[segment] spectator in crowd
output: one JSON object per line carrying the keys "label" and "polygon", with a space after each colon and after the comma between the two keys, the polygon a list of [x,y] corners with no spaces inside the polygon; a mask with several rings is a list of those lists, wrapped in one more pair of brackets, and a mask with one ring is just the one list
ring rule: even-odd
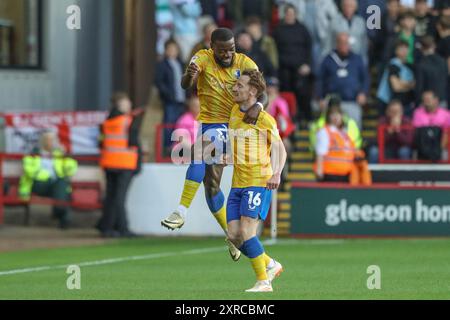
{"label": "spectator in crowd", "polygon": [[417,21],[415,29],[415,35],[420,39],[428,35],[429,36],[436,37],[436,17],[431,14],[430,8],[426,0],[416,0],[415,7],[416,21]]}
{"label": "spectator in crowd", "polygon": [[335,40],[338,33],[347,33],[349,36],[349,40],[352,52],[361,56],[366,64],[368,64],[368,40],[366,24],[363,18],[356,14],[358,6],[357,0],[341,0],[341,13],[336,16],[331,23],[329,35],[328,48],[328,52],[332,51],[336,44]]}
{"label": "spectator in crowd", "polygon": [[209,22],[204,25],[203,30],[203,39],[200,41],[193,47],[189,58],[193,57],[198,51],[205,49],[210,49],[211,41],[211,36],[214,30],[215,30],[219,27],[213,22]]}
{"label": "spectator in crowd", "polygon": [[400,5],[399,0],[387,0],[387,10],[382,19],[382,27],[376,41],[377,46],[380,48],[381,54],[381,63],[383,68],[390,61],[392,54],[395,50],[395,44],[397,40],[398,34],[400,31],[399,23],[400,13]]}
{"label": "spectator in crowd", "polygon": [[101,154],[99,164],[104,169],[106,177],[106,190],[103,208],[102,215],[96,226],[101,233],[103,237],[109,238],[122,237],[134,237],[135,235],[129,230],[125,203],[129,187],[134,176],[140,172],[142,155],[139,139],[139,133],[142,117],[135,116],[132,111],[132,103],[129,97],[126,93],[118,92],[113,95],[111,99],[111,109],[108,117],[101,126],[101,136],[100,140],[101,150]]}
{"label": "spectator in crowd", "polygon": [[447,80],[447,106],[450,107],[450,17],[446,17],[442,16],[437,24],[437,28],[440,38],[438,46],[438,53],[444,58],[447,63],[447,65],[449,72]]}
{"label": "spectator in crowd", "polygon": [[380,11],[381,17],[385,17],[386,13],[386,0],[358,0],[358,9],[357,14],[363,18],[367,25],[366,30],[368,38],[368,60],[370,66],[377,66],[382,58],[383,50],[385,45],[384,41],[380,42],[382,36],[384,32],[385,25],[381,23],[381,28],[372,27],[371,24],[379,20],[374,20],[374,13],[373,8],[375,7]]}
{"label": "spectator in crowd", "polygon": [[380,111],[384,113],[385,106],[392,100],[399,100],[403,106],[407,106],[407,115],[411,109],[411,104],[414,100],[414,93],[415,83],[414,74],[411,66],[407,62],[409,44],[403,40],[399,40],[395,47],[395,56],[389,63],[385,70],[379,85],[377,93],[377,97],[381,103]]}
{"label": "spectator in crowd", "polygon": [[439,107],[439,97],[432,90],[428,90],[422,93],[422,106],[420,106],[414,111],[413,120],[413,126],[417,128],[420,127],[428,127],[432,126],[439,127],[442,129],[446,129],[450,124],[450,113],[446,109]]}
{"label": "spectator in crowd", "polygon": [[200,33],[197,21],[202,13],[202,9],[198,0],[170,0],[171,9],[174,19],[174,38],[180,46],[181,60],[186,63],[190,59],[189,55],[193,47],[200,40]]}
{"label": "spectator in crowd", "polygon": [[295,93],[297,98],[299,120],[303,122],[312,120],[311,104],[312,90],[312,84],[313,80],[311,70],[312,41],[307,28],[296,19],[296,8],[290,4],[285,7],[285,13],[283,22],[278,26],[274,32],[274,37],[279,53],[279,75],[282,91],[287,91]]}
{"label": "spectator in crowd", "polygon": [[23,158],[23,174],[20,179],[18,192],[21,199],[28,200],[32,193],[44,197],[48,197],[60,202],[55,204],[52,209],[52,217],[59,220],[59,228],[66,229],[70,226],[71,216],[66,202],[70,201],[71,194],[70,177],[74,176],[78,168],[77,161],[69,157],[65,156],[64,152],[58,144],[56,136],[53,132],[47,131],[42,134],[40,138],[40,146],[39,150],[35,150],[35,155],[28,155]]}
{"label": "spectator in crowd", "polygon": [[297,20],[306,26],[311,36],[313,44],[313,58],[314,64],[313,71],[317,76],[323,58],[330,52],[329,43],[329,33],[331,21],[337,16],[339,12],[334,0],[284,0],[280,1],[279,11],[280,15],[280,19],[284,19],[285,6],[289,4],[297,8]]}
{"label": "spectator in crowd", "polygon": [[441,156],[442,150],[446,148],[448,139],[447,134],[447,130],[450,125],[450,113],[445,109],[439,107],[439,97],[432,91],[425,91],[423,94],[423,106],[421,106],[415,110],[413,118],[413,125],[416,129],[415,143],[418,150],[418,160],[431,160],[436,161],[441,160]]}
{"label": "spectator in crowd", "polygon": [[183,141],[184,149],[190,149],[191,145],[195,143],[198,131],[199,125],[198,121],[196,120],[198,115],[200,112],[200,103],[198,97],[193,95],[188,98],[186,104],[187,110],[178,120],[175,127],[177,130],[180,129],[186,130],[189,134],[189,141]]}
{"label": "spectator in crowd", "polygon": [[[314,152],[314,147],[316,144],[316,137],[318,131],[325,127],[326,123],[326,114],[328,109],[332,107],[336,106],[340,108],[341,104],[341,99],[337,96],[332,95],[326,99],[328,100],[326,109],[321,115],[311,126],[309,132],[310,150]],[[362,138],[360,130],[356,122],[343,112],[343,127],[352,141],[356,149],[361,149],[362,145]]]}
{"label": "spectator in crowd", "polygon": [[228,9],[235,24],[235,28],[239,29],[239,28],[243,27],[246,19],[251,16],[255,16],[259,17],[263,21],[271,21],[272,7],[272,0],[228,0]]}
{"label": "spectator in crowd", "polygon": [[414,13],[410,11],[406,11],[401,15],[399,23],[400,27],[400,31],[397,38],[404,41],[408,44],[408,52],[406,62],[412,66],[418,57],[417,42],[417,38],[414,32],[416,24],[416,19]]}
{"label": "spectator in crowd", "polygon": [[445,107],[447,106],[448,74],[449,74],[447,62],[442,57],[435,53],[436,47],[434,38],[430,36],[424,36],[421,41],[422,53],[422,57],[416,67],[416,92],[417,106],[420,102],[420,100],[424,92],[431,90],[436,93],[440,101],[441,106]]}
{"label": "spectator in crowd", "polygon": [[271,77],[276,75],[275,70],[270,60],[266,54],[257,47],[253,46],[253,40],[250,34],[244,31],[238,34],[236,44],[237,52],[242,53],[246,55],[252,59],[257,65],[260,71],[266,76]]}
{"label": "spectator in crowd", "polygon": [[252,36],[254,42],[254,46],[266,54],[275,69],[278,69],[279,65],[278,57],[278,53],[275,41],[271,36],[264,34],[261,19],[255,16],[250,16],[246,21],[246,26],[245,30]]}
{"label": "spectator in crowd", "polygon": [[[342,100],[342,108],[349,116],[357,122],[359,128],[362,128],[362,108],[367,102],[367,98],[369,87],[369,77],[367,69],[361,56],[356,54],[351,51],[350,46],[349,35],[345,33],[338,33],[336,43],[337,43],[336,50],[332,51],[324,60],[321,67],[320,76],[319,96],[323,99],[329,94],[338,94]],[[324,99],[320,104],[324,105]]]}
{"label": "spectator in crowd", "polygon": [[316,159],[314,170],[319,181],[326,182],[350,182],[350,175],[354,169],[355,151],[355,146],[344,128],[343,113],[342,109],[337,104],[329,107],[326,114],[326,123],[325,127],[319,130],[317,134],[315,149]]}
{"label": "spectator in crowd", "polygon": [[[411,120],[403,114],[403,107],[400,101],[396,100],[392,100],[387,107],[386,111],[386,115],[379,120],[379,125],[386,125],[387,127],[384,133],[384,159],[391,159],[410,160],[412,156],[412,152],[414,137],[414,133]],[[369,150],[369,163],[378,163],[379,155],[379,146],[372,146]]]}
{"label": "spectator in crowd", "polygon": [[288,153],[289,154],[292,148],[291,147],[290,137],[295,130],[295,126],[292,121],[288,104],[284,98],[280,96],[279,87],[279,81],[276,77],[272,77],[267,79],[266,83],[267,87],[268,101],[268,106],[266,111],[276,119],[279,132]]}
{"label": "spectator in crowd", "polygon": [[[163,123],[166,125],[174,125],[183,112],[184,110],[185,92],[180,86],[183,73],[183,65],[179,58],[179,48],[177,42],[170,38],[165,45],[165,52],[164,59],[156,65],[155,80],[163,106]],[[168,153],[171,146],[171,134],[173,130],[167,129],[165,133],[164,145],[166,149],[165,152]]]}

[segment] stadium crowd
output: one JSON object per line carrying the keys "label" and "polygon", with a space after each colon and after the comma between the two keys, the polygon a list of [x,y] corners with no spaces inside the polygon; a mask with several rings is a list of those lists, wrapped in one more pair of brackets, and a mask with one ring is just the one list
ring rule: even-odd
{"label": "stadium crowd", "polygon": [[[236,33],[236,49],[252,58],[266,77],[269,93],[268,111],[276,118],[288,151],[295,128],[309,128],[311,135],[311,150],[316,150],[316,133],[325,123],[324,116],[330,100],[337,97],[344,114],[344,125],[355,146],[365,149],[368,162],[377,163],[380,149],[376,141],[361,143],[364,110],[372,109],[378,112],[379,124],[385,126],[383,151],[386,159],[408,159],[439,160],[444,156],[447,143],[446,132],[450,125],[450,114],[447,108],[450,104],[450,0],[444,0],[196,0],[158,0],[156,17],[158,28],[158,61],[155,83],[163,103],[165,124],[186,128],[195,126],[195,103],[190,97],[193,93],[184,93],[179,84],[186,65],[199,49],[209,49],[211,33],[219,26],[231,28]],[[381,25],[376,26],[376,11],[367,10],[372,4],[379,7]],[[165,147],[170,147],[170,140],[166,138]]]}

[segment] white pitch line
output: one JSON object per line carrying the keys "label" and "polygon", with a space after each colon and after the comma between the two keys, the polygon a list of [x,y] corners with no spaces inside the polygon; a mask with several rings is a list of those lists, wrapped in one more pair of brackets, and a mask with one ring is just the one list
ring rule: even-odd
{"label": "white pitch line", "polygon": [[[44,271],[62,269],[67,269],[68,266],[73,265],[77,265],[80,267],[97,266],[131,261],[148,260],[181,255],[192,255],[222,251],[228,247],[221,246],[219,247],[214,247],[188,250],[179,252],[175,252],[157,253],[144,255],[124,257],[106,259],[61,265],[32,267],[28,268],[0,271],[0,276]],[[290,245],[302,243],[307,244],[340,244],[344,242],[343,240],[304,240],[291,239],[287,240],[267,240],[263,242],[265,246],[278,245]]]}

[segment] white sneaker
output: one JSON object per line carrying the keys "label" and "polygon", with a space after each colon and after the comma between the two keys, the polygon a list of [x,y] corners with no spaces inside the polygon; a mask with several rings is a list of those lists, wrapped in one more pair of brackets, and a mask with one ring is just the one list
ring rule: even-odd
{"label": "white sneaker", "polygon": [[261,281],[257,281],[253,288],[245,290],[245,292],[273,292],[273,289],[270,281],[268,280],[263,280]]}
{"label": "white sneaker", "polygon": [[278,262],[274,260],[273,259],[274,263],[273,267],[269,268],[266,269],[267,274],[270,281],[272,282],[275,278],[281,276],[279,275],[283,272],[283,268],[282,265]]}
{"label": "white sneaker", "polygon": [[237,248],[236,247],[227,237],[225,240],[227,243],[229,249],[229,253],[233,261],[235,261],[235,262],[239,260],[241,256],[241,251]]}
{"label": "white sneaker", "polygon": [[171,230],[178,229],[182,227],[184,225],[185,221],[184,217],[183,217],[177,210],[172,213],[165,219],[161,221],[161,225]]}

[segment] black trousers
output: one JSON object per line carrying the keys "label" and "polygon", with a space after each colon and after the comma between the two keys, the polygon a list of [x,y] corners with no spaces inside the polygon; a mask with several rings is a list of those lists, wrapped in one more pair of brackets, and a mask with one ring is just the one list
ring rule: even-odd
{"label": "black trousers", "polygon": [[133,171],[123,170],[119,170],[115,171],[111,170],[106,170],[106,193],[103,206],[102,216],[98,224],[98,229],[102,232],[107,232],[116,231],[120,233],[128,232],[128,227],[127,214],[125,205],[127,193],[131,182],[134,175]]}
{"label": "black trousers", "polygon": [[293,67],[281,66],[279,70],[279,74],[281,87],[281,91],[293,92],[296,96],[298,109],[297,115],[290,115],[294,118],[296,116],[299,121],[305,121],[303,120],[312,121],[311,99],[312,101],[313,80],[311,75],[307,76],[301,76],[298,72],[298,67]]}
{"label": "black trousers", "polygon": [[333,175],[324,175],[323,180],[322,178],[321,182],[327,182],[344,183],[349,183],[350,181],[350,176],[348,175],[343,176]]}
{"label": "black trousers", "polygon": [[[33,193],[43,197],[47,197],[55,200],[62,201],[70,201],[71,193],[70,184],[68,180],[61,178],[57,178],[59,179],[44,181],[46,182],[38,181],[33,181],[32,191]],[[55,218],[59,219],[61,227],[65,227],[69,224],[70,220],[70,214],[69,210],[67,206],[54,206],[52,209],[52,214]]]}

